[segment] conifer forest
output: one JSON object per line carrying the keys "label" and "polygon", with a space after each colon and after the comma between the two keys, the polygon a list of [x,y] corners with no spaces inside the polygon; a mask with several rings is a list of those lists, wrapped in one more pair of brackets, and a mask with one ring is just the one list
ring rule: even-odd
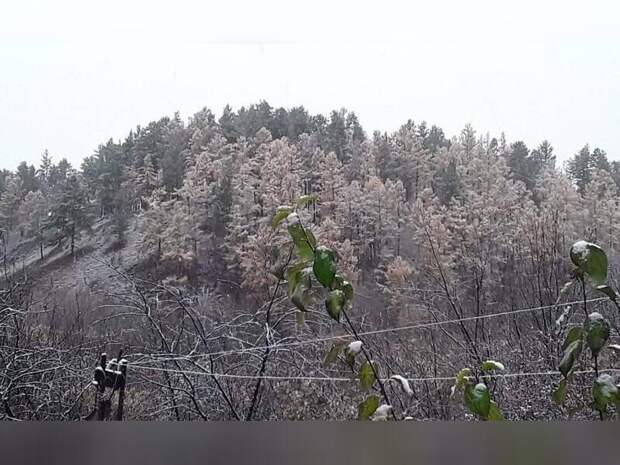
{"label": "conifer forest", "polygon": [[388,134],[362,127],[355,113],[342,108],[327,115],[309,113],[304,107],[276,108],[264,101],[236,109],[229,106],[217,114],[206,108],[186,119],[176,114],[133,128],[123,140],[105,140],[76,167],[57,153],[43,152],[37,165],[24,162],[0,175],[0,420],[387,420],[613,420],[620,414],[620,307],[618,274],[620,263],[620,165],[601,148],[586,145],[558,161],[550,140],[533,147],[468,125],[454,135],[421,120],[409,120]]}

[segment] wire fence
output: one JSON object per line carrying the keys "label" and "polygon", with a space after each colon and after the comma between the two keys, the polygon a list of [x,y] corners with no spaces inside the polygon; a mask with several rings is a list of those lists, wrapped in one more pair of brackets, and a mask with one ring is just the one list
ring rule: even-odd
{"label": "wire fence", "polygon": [[[359,382],[358,377],[299,376],[254,375],[243,375],[237,374],[212,372],[208,370],[201,371],[191,370],[184,370],[136,365],[131,364],[132,369],[190,375],[204,376],[245,380],[256,380],[260,379],[274,381],[301,381],[324,382]],[[479,378],[492,379],[496,379],[526,377],[533,377],[556,376],[562,374],[558,371],[554,370],[548,371],[483,374]],[[403,376],[403,378],[412,383],[418,383],[442,381],[452,381],[456,379],[456,376],[419,377]],[[572,375],[595,374],[596,370],[581,370],[572,372]],[[600,369],[597,373],[613,373],[620,372],[620,369]],[[381,382],[387,382],[395,378],[382,378]]]}
{"label": "wire fence", "polygon": [[[168,353],[153,354],[137,353],[132,356],[149,358],[154,362],[178,361],[205,358],[242,354],[255,351],[287,349],[295,347],[339,340],[354,339],[354,336],[350,334],[343,334],[339,335],[332,335],[318,338],[272,344],[235,349],[223,350],[205,353],[181,355]],[[508,316],[579,304],[585,302],[581,300],[557,304],[519,309],[501,312],[454,319],[419,323],[408,325],[362,332],[358,332],[358,336],[369,336],[436,327],[440,326]],[[585,300],[589,303],[599,302],[608,300],[608,297]]]}

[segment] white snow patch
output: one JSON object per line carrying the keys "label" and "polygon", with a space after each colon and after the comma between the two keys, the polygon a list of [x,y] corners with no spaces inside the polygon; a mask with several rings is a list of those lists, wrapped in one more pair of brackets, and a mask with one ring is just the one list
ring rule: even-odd
{"label": "white snow patch", "polygon": [[505,370],[505,365],[500,362],[499,362],[492,360],[487,360],[487,363],[492,364],[494,365],[496,369],[503,371]]}
{"label": "white snow patch", "polygon": [[300,222],[299,215],[298,217],[297,213],[294,212],[290,214],[287,217],[286,222],[287,220],[287,225],[290,226],[297,224],[301,223]]}
{"label": "white snow patch", "polygon": [[373,422],[374,421],[380,421],[387,420],[388,415],[391,411],[392,409],[392,405],[383,404],[377,408],[372,417]]}
{"label": "white snow patch", "polygon": [[401,386],[405,392],[409,395],[413,395],[413,391],[407,379],[400,375],[394,375],[390,378],[399,382],[400,382]]}
{"label": "white snow patch", "polygon": [[570,304],[568,307],[567,305],[565,309],[563,312],[558,318],[555,323],[557,326],[561,326],[565,321],[567,317],[570,312],[571,308]]}
{"label": "white snow patch", "polygon": [[581,240],[577,242],[572,246],[572,251],[575,255],[579,256],[581,260],[586,260],[589,254],[589,250],[588,246],[591,244],[585,241]]}
{"label": "white snow patch", "polygon": [[588,319],[593,322],[596,321],[600,321],[604,320],[604,318],[600,313],[596,312],[593,312],[588,315]]}
{"label": "white snow patch", "polygon": [[356,355],[357,354],[361,351],[362,343],[361,341],[353,341],[355,342],[351,342],[348,346],[348,350],[352,355]]}

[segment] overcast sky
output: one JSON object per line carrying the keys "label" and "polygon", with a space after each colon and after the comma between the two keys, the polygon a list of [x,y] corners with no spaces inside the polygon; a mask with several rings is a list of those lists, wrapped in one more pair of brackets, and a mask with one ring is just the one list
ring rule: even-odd
{"label": "overcast sky", "polygon": [[0,15],[0,168],[13,168],[21,161],[37,162],[46,147],[56,160],[64,156],[76,164],[109,138],[124,138],[130,129],[179,110],[184,119],[206,105],[219,114],[227,102],[235,108],[265,99],[273,106],[304,105],[312,114],[342,107],[355,111],[369,134],[375,129],[392,131],[409,118],[441,126],[451,137],[469,122],[480,132],[498,136],[504,130],[509,141],[522,139],[531,147],[547,137],[563,160],[587,143],[605,149],[611,159],[620,159],[620,7],[616,1],[438,1],[277,1],[100,1],[21,1],[4,2]]}

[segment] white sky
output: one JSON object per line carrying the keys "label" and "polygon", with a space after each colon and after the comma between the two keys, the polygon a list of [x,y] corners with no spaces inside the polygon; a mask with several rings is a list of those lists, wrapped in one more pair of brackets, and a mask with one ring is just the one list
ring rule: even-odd
{"label": "white sky", "polygon": [[531,148],[547,137],[562,160],[587,143],[605,149],[611,159],[620,159],[620,3],[612,1],[492,1],[478,0],[374,1],[196,1],[56,1],[0,0],[0,168],[13,168],[22,160],[37,163],[45,147],[57,161],[64,156],[76,164],[109,138],[122,139],[131,128],[179,110],[184,119],[206,105],[219,115],[226,102],[236,108],[266,99],[272,106],[304,105],[311,113],[324,113],[343,106],[356,112],[369,135],[375,129],[392,131],[409,118],[441,126],[450,137],[469,122],[480,132],[497,135],[504,130],[509,141],[523,139]]}

